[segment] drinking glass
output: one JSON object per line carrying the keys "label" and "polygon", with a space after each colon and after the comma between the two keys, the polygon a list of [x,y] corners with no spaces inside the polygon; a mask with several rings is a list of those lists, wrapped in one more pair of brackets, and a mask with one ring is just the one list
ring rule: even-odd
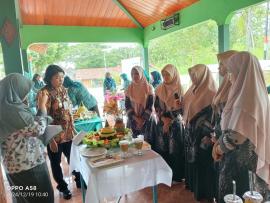
{"label": "drinking glass", "polygon": [[137,149],[137,154],[138,156],[142,156],[143,155],[142,151],[143,141],[145,141],[141,138],[135,138],[134,141],[135,148]]}
{"label": "drinking glass", "polygon": [[129,142],[125,140],[123,140],[119,142],[119,144],[122,154],[122,158],[127,158],[128,150],[129,146]]}

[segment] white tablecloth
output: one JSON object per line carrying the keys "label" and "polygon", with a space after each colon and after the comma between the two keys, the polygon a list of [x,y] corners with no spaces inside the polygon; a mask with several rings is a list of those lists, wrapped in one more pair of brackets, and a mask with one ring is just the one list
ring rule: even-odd
{"label": "white tablecloth", "polygon": [[154,186],[163,183],[171,187],[172,175],[172,170],[162,158],[160,155],[151,150],[145,151],[143,156],[133,156],[116,165],[100,168],[92,168],[88,163],[88,159],[84,157],[80,156],[79,147],[72,144],[70,160],[70,173],[74,170],[79,171],[84,179],[87,185],[86,197],[85,202],[88,203],[97,203],[104,198],[115,197],[121,196],[150,186]]}

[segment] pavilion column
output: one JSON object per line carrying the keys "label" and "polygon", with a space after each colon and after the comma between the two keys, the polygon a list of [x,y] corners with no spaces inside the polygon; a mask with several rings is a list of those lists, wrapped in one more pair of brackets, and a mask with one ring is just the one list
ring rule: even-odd
{"label": "pavilion column", "polygon": [[0,5],[0,38],[2,47],[4,64],[5,72],[7,74],[15,72],[19,73],[23,73],[23,64],[20,46],[19,24],[17,8],[17,0],[1,0]]}
{"label": "pavilion column", "polygon": [[[218,25],[218,49],[219,53],[225,52],[225,51],[229,50],[230,45],[229,38],[229,24],[221,24],[223,25]],[[223,77],[219,75],[219,84],[221,84],[223,80]]]}
{"label": "pavilion column", "polygon": [[221,53],[225,51],[229,50],[230,45],[229,38],[229,24],[221,24],[223,25],[218,25],[218,45],[219,53]]}
{"label": "pavilion column", "polygon": [[149,64],[148,51],[148,47],[143,47],[143,68],[145,69],[146,73],[148,73],[149,76]]}
{"label": "pavilion column", "polygon": [[32,69],[31,71],[30,61],[29,63],[27,55],[27,51],[26,49],[22,49],[22,56],[24,71],[24,75],[30,79],[31,79],[32,75]]}

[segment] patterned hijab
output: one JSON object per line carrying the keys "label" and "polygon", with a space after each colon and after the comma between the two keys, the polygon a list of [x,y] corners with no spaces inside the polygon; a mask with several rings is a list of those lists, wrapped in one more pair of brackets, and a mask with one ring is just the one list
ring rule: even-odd
{"label": "patterned hijab", "polygon": [[221,127],[223,131],[229,129],[237,132],[249,139],[255,145],[255,151],[258,156],[257,173],[268,185],[270,181],[270,138],[269,134],[270,130],[270,109],[268,96],[262,70],[258,59],[253,55],[248,52],[239,52],[231,57],[227,62],[226,66],[231,73],[235,81],[232,81],[231,89],[228,96],[228,100],[222,114]]}
{"label": "patterned hijab", "polygon": [[[218,105],[226,102],[228,97],[229,92],[231,85],[230,78],[228,73],[226,73],[222,81],[221,85],[220,85],[216,94],[213,100],[212,106],[215,113],[216,112],[218,111]],[[219,62],[220,65],[221,63],[224,67],[226,63],[226,62],[230,57],[236,53],[238,51],[230,50],[219,54],[217,54],[217,58]]]}
{"label": "patterned hijab", "polygon": [[30,91],[33,85],[33,82],[22,75],[18,73],[13,73],[6,76],[0,83],[0,101],[1,105],[0,112],[0,145],[4,142],[10,134],[19,130],[33,123],[34,119],[29,108],[23,101],[27,95]]}
{"label": "patterned hijab", "polygon": [[183,94],[180,78],[179,74],[176,68],[172,64],[168,64],[163,68],[161,72],[165,72],[169,73],[171,77],[171,81],[168,83],[165,82],[165,81],[156,88],[156,95],[165,103],[167,108],[170,108],[167,110],[173,110],[175,106],[175,99],[174,94],[177,93],[180,98]]}
{"label": "patterned hijab", "polygon": [[162,83],[161,74],[157,71],[152,71],[151,74],[153,78],[153,80],[152,84],[155,89],[159,84],[161,84]]}
{"label": "patterned hijab", "polygon": [[115,81],[114,80],[111,76],[109,72],[107,72],[105,76],[104,85],[106,88],[106,90],[110,89],[108,90],[114,90],[116,87]]}
{"label": "patterned hijab", "polygon": [[199,64],[189,68],[189,73],[191,78],[193,77],[196,81],[196,85],[194,82],[185,94],[184,97],[184,113],[183,118],[186,123],[187,123],[198,113],[203,109],[210,105],[211,105],[213,98],[216,93],[216,89],[214,80],[210,71],[206,65],[202,64]]}
{"label": "patterned hijab", "polygon": [[134,109],[134,110],[137,115],[140,114],[141,107],[145,108],[148,96],[153,94],[153,91],[151,85],[148,83],[144,74],[144,70],[139,66],[134,66],[131,71],[132,71],[135,69],[139,74],[140,79],[136,84],[136,82],[132,80],[131,84],[128,87],[125,93],[127,97],[129,97],[133,105]]}

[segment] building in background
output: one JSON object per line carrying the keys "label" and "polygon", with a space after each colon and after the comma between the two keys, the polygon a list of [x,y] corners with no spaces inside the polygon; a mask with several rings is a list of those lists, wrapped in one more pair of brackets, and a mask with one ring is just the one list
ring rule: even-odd
{"label": "building in background", "polygon": [[103,87],[103,83],[105,75],[106,72],[110,72],[112,76],[116,81],[116,82],[120,83],[120,74],[122,73],[122,69],[121,66],[116,66],[116,67],[100,68],[93,68],[77,69],[75,70],[75,74],[74,76],[75,80],[79,80],[80,81],[88,88],[94,88]]}

